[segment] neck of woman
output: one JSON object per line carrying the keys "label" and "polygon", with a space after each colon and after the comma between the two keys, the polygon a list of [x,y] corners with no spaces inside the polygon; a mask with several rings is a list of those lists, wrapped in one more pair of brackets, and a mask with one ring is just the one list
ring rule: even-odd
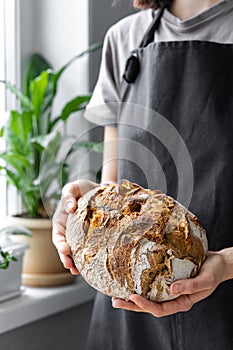
{"label": "neck of woman", "polygon": [[191,17],[193,17],[206,10],[210,7],[222,1],[223,0],[173,0],[172,4],[169,9],[170,12],[175,16],[182,20],[185,20]]}

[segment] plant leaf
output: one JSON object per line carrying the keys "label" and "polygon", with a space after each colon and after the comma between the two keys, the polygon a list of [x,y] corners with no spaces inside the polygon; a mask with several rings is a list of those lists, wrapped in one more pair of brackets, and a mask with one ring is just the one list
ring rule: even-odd
{"label": "plant leaf", "polygon": [[45,157],[46,154],[50,155],[54,155],[53,159],[54,159],[57,153],[57,151],[60,145],[61,138],[61,134],[58,132],[54,132],[47,134],[38,136],[31,139],[32,143],[41,151],[44,151],[43,157]]}
{"label": "plant leaf", "polygon": [[4,170],[5,172],[5,174],[7,178],[7,182],[8,184],[10,183],[14,185],[12,186],[16,186],[15,187],[20,193],[20,180],[18,175],[14,173],[10,170],[5,167],[1,166],[0,165],[0,170]]}
{"label": "plant leaf", "polygon": [[1,250],[0,251],[0,257],[1,255],[0,264],[0,269],[6,269],[8,268],[11,261],[17,261],[17,259],[8,252]]}
{"label": "plant leaf", "polygon": [[[52,163],[54,164],[45,164],[47,165],[43,167],[43,171],[40,172],[40,175],[38,180],[40,185],[40,189],[43,199],[44,197],[45,200],[48,195],[48,191],[50,187],[54,181],[60,179],[62,172],[62,164],[56,163]],[[58,189],[58,188],[56,185],[53,189],[53,193],[50,193],[50,197],[54,195],[52,194],[55,193],[57,193]],[[60,182],[59,180],[58,185]]]}
{"label": "plant leaf", "polygon": [[40,192],[39,186],[34,186],[33,187],[32,182],[30,182],[30,186],[27,186],[24,191],[25,192],[21,193],[21,196],[23,207],[29,217],[37,217],[38,213],[38,208],[39,208],[41,203]]}
{"label": "plant leaf", "polygon": [[13,169],[15,169],[19,176],[20,177],[24,177],[25,173],[24,168],[29,169],[30,169],[31,165],[29,161],[22,155],[17,152],[6,151],[1,153],[0,154],[0,158],[4,160],[6,163],[6,165],[7,169],[10,165]]}
{"label": "plant leaf", "polygon": [[3,137],[4,137],[7,148],[7,152],[12,150],[16,153],[26,156],[31,154],[31,149],[30,138],[32,122],[31,117],[31,112],[25,112],[11,111],[10,117],[7,124],[4,129]]}
{"label": "plant leaf", "polygon": [[41,108],[41,113],[38,126],[40,135],[41,134],[46,134],[51,131],[50,123],[51,117],[51,112],[54,100],[57,90],[56,73],[51,70],[48,70],[48,82],[45,93],[44,98],[43,104]]}
{"label": "plant leaf", "polygon": [[23,112],[21,113],[17,111],[11,111],[10,118],[8,126],[8,131],[9,133],[9,129],[14,132],[23,143],[28,143],[29,139],[29,136],[31,132],[32,126],[32,120],[31,113],[29,112]]}
{"label": "plant leaf", "polygon": [[3,125],[0,129],[0,137],[3,137],[4,133],[4,129],[5,129]]}
{"label": "plant leaf", "polygon": [[91,97],[91,95],[88,95],[84,96],[78,96],[73,99],[66,104],[62,111],[61,116],[60,116],[62,120],[66,120],[72,113],[85,109],[86,106]]}
{"label": "plant leaf", "polygon": [[50,126],[50,129],[54,129],[53,128],[56,124],[58,122],[61,120],[66,121],[72,113],[85,109],[87,104],[91,97],[91,95],[86,95],[84,96],[78,96],[69,101],[64,107],[62,111],[60,116],[56,117],[52,122]]}
{"label": "plant leaf", "polygon": [[86,95],[84,96],[78,96],[68,102],[64,107],[60,116],[61,119],[65,121],[66,120],[67,120],[70,115],[75,112],[85,109],[86,106],[91,97],[91,95]]}
{"label": "plant leaf", "polygon": [[57,79],[59,79],[61,75],[76,59],[80,58],[85,55],[89,53],[95,52],[103,47],[103,44],[101,43],[96,43],[91,45],[90,45],[88,49],[85,50],[79,54],[75,56],[62,67],[57,73]]}
{"label": "plant leaf", "polygon": [[78,141],[73,143],[72,146],[67,154],[67,157],[71,155],[73,152],[79,148],[84,148],[88,150],[97,152],[102,153],[103,153],[103,143],[101,143],[90,141]]}
{"label": "plant leaf", "polygon": [[[52,96],[55,96],[57,91],[57,85],[59,80],[61,76],[64,72],[76,59],[80,58],[85,55],[96,51],[102,48],[103,44],[101,43],[97,43],[90,45],[88,49],[75,56],[58,70],[58,71],[53,73],[52,80],[51,89],[52,87]],[[50,131],[54,125],[55,124],[52,124],[49,130]]]}
{"label": "plant leaf", "polygon": [[32,236],[32,232],[23,226],[17,225],[18,226],[11,225],[9,226],[7,226],[1,229],[0,230],[0,236],[1,234],[8,235],[17,235]]}
{"label": "plant leaf", "polygon": [[30,88],[30,94],[32,103],[34,107],[35,114],[37,119],[38,130],[40,131],[40,121],[41,115],[40,115],[44,101],[46,91],[49,81],[49,71],[47,70],[48,71],[43,71],[40,75],[33,80],[31,81]]}
{"label": "plant leaf", "polygon": [[23,79],[24,80],[23,84],[24,88],[24,94],[29,97],[30,95],[30,85],[32,80],[34,79],[44,71],[51,68],[51,65],[47,62],[45,58],[39,54],[36,53],[31,55],[27,63],[26,68]]}
{"label": "plant leaf", "polygon": [[21,106],[22,109],[26,111],[31,111],[33,110],[33,106],[29,98],[25,95],[14,85],[7,81],[1,80],[0,79],[0,83],[3,83],[7,89],[13,93],[20,102]]}

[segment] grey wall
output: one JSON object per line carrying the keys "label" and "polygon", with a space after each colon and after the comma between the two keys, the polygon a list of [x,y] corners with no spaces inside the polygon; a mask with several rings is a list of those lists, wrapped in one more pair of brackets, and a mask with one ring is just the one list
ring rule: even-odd
{"label": "grey wall", "polygon": [[[89,0],[89,43],[103,42],[104,36],[106,32],[109,27],[120,19],[136,11],[132,6],[133,0],[115,0],[115,5],[113,5],[114,1],[112,0]],[[94,87],[98,77],[98,73],[101,59],[101,52],[99,51],[90,56],[89,61],[89,83],[90,91],[92,91]],[[90,139],[98,142],[103,140],[103,127],[97,127],[90,132]],[[90,155],[90,169],[97,169],[97,164],[99,164],[99,160],[102,156],[98,154]],[[91,180],[95,181],[95,177]]]}
{"label": "grey wall", "polygon": [[[113,0],[89,0],[89,42],[92,43],[98,42],[102,42],[106,32],[109,27],[120,19],[131,13],[136,12],[132,5],[132,0],[116,0],[113,6]],[[89,65],[89,80],[90,90],[92,90],[97,78],[101,55],[100,52],[90,56]]]}

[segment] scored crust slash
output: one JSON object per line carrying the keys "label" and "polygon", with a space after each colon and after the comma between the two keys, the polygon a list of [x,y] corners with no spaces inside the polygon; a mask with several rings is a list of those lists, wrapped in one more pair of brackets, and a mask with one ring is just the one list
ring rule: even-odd
{"label": "scored crust slash", "polygon": [[84,195],[78,200],[78,209],[68,217],[66,233],[66,238],[71,250],[75,265],[85,280],[97,290],[107,295],[128,300],[131,294],[136,293],[154,301],[163,301],[172,299],[176,297],[170,293],[169,287],[173,281],[196,276],[206,257],[208,247],[206,233],[196,216],[189,211],[174,199],[156,190],[148,190],[126,180],[120,183],[97,187]]}

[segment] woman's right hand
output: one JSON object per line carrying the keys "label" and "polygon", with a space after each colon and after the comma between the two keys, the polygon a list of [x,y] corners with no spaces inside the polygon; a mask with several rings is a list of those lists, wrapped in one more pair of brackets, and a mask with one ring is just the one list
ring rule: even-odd
{"label": "woman's right hand", "polygon": [[83,194],[96,187],[99,186],[98,184],[88,180],[79,180],[65,185],[62,191],[62,196],[57,208],[55,212],[53,217],[53,221],[52,240],[54,244],[58,251],[59,256],[65,268],[70,269],[71,273],[75,275],[79,273],[77,269],[74,264],[73,260],[70,255],[71,251],[66,241],[65,235],[67,218],[70,213],[74,212],[77,207],[77,201]]}

